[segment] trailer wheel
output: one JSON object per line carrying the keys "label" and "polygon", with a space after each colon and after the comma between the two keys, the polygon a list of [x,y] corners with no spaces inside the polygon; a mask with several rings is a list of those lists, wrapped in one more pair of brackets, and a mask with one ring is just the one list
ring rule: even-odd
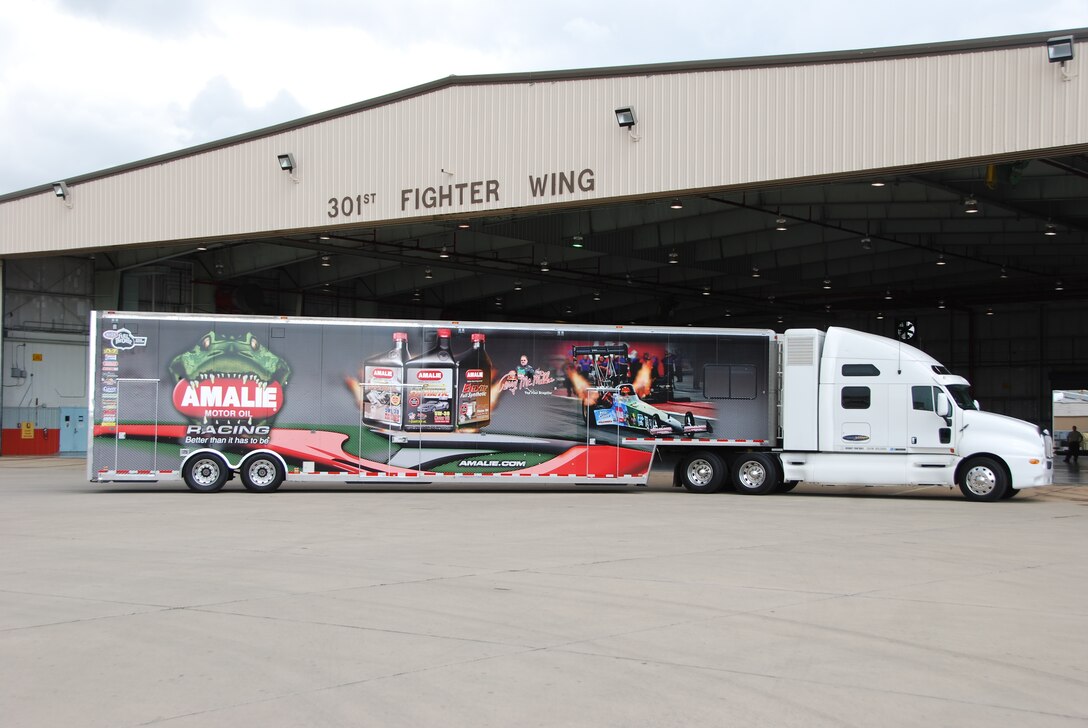
{"label": "trailer wheel", "polygon": [[214,454],[201,454],[186,461],[182,471],[183,478],[189,489],[198,492],[214,492],[220,490],[227,480],[230,473],[229,467],[223,458]]}
{"label": "trailer wheel", "polygon": [[991,458],[984,457],[970,459],[961,469],[959,487],[967,500],[983,502],[990,502],[999,500],[1003,498],[1009,486],[1007,477],[1004,470],[998,462]]}
{"label": "trailer wheel", "polygon": [[771,457],[762,453],[744,453],[734,461],[732,471],[732,484],[739,494],[761,495],[775,491],[779,486],[778,467]]}
{"label": "trailer wheel", "polygon": [[725,477],[725,465],[718,455],[708,452],[697,452],[684,458],[681,463],[680,470],[680,476],[681,482],[685,489],[694,493],[712,493],[719,490]]}
{"label": "trailer wheel", "polygon": [[255,492],[271,492],[277,490],[284,480],[285,476],[282,466],[278,460],[268,455],[259,454],[250,457],[241,464],[240,471],[241,478],[246,489]]}

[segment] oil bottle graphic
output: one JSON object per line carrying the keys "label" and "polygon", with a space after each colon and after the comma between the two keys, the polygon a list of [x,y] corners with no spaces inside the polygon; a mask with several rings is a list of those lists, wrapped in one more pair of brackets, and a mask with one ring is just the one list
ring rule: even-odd
{"label": "oil bottle graphic", "polygon": [[390,429],[402,429],[405,421],[405,398],[406,366],[411,357],[407,347],[407,332],[394,332],[393,336],[394,348],[386,352],[368,358],[364,363],[363,400],[363,419],[365,424],[374,427]]}
{"label": "oil bottle graphic", "polygon": [[449,432],[454,430],[453,412],[457,379],[457,365],[450,348],[450,329],[438,329],[437,340],[433,347],[407,363],[405,384],[407,409],[404,429],[412,431]]}
{"label": "oil bottle graphic", "polygon": [[474,431],[486,426],[490,421],[492,363],[485,349],[486,336],[480,332],[471,335],[472,347],[457,357],[458,370],[457,425],[459,429]]}

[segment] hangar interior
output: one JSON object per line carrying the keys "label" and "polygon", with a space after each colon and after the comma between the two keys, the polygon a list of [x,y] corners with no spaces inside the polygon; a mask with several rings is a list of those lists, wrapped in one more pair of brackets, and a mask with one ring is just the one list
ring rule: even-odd
{"label": "hangar interior", "polygon": [[[1050,426],[1052,389],[1088,389],[1088,269],[1088,144],[876,171],[566,204],[353,225],[143,245],[97,245],[65,254],[4,256],[4,432],[31,418],[49,418],[40,409],[79,405],[80,386],[59,386],[67,367],[58,361],[80,349],[92,308],[172,312],[772,328],[846,326],[894,337],[909,329],[913,343],[971,380],[982,407]],[[1015,42],[1040,44],[1035,35]],[[1087,31],[1062,31],[1080,39]]]}

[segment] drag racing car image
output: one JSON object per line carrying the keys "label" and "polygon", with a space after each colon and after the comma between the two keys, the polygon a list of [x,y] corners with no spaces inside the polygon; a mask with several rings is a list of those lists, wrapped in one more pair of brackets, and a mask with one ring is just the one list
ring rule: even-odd
{"label": "drag racing car image", "polygon": [[618,426],[645,431],[652,435],[686,435],[712,432],[712,427],[709,423],[697,424],[693,413],[689,411],[682,416],[662,410],[641,399],[632,384],[622,384],[617,387],[600,387],[593,389],[601,394],[596,402],[583,408],[591,426]]}

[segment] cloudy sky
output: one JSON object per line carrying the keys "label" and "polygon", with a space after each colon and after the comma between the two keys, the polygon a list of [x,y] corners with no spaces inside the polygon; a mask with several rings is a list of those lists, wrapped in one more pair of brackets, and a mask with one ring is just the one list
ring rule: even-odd
{"label": "cloudy sky", "polygon": [[1088,0],[775,0],[688,0],[676,3],[642,0],[555,0],[545,3],[514,0],[6,0],[0,12],[0,194],[80,175],[350,104],[447,76],[563,69],[868,48],[1088,27]]}

